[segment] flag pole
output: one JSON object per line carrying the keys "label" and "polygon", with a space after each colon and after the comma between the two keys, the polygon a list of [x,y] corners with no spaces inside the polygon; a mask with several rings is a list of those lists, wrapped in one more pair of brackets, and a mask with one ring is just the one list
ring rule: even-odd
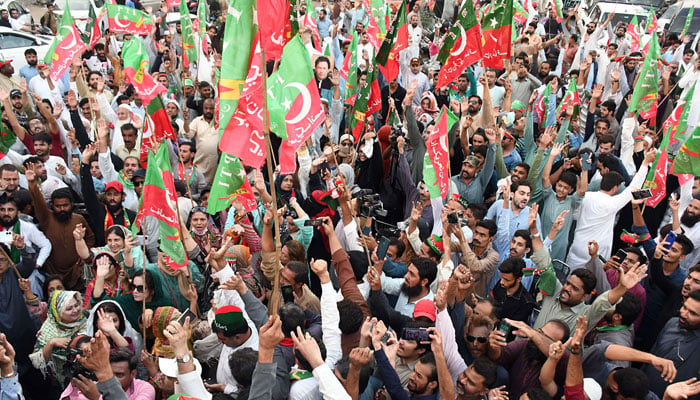
{"label": "flag pole", "polygon": [[11,258],[5,251],[2,247],[0,247],[0,251],[3,256],[6,257],[10,265],[13,269],[17,275],[18,279],[21,279],[22,277],[20,272]]}
{"label": "flag pole", "polygon": [[[281,249],[280,228],[280,224],[278,220],[278,209],[275,184],[270,184],[273,212],[273,220],[275,239],[275,259],[274,263],[275,267],[272,294],[268,308],[270,316],[276,316],[278,312],[278,308],[280,293],[280,255]],[[263,130],[266,147],[266,160],[268,176],[271,181],[273,181],[272,152],[272,147],[270,138],[268,110],[267,107],[267,72],[265,67],[262,74],[262,104],[263,110],[262,114],[263,124]],[[265,50],[261,49],[262,66],[266,66],[266,57]]]}
{"label": "flag pole", "polygon": [[[144,239],[142,245],[141,243],[142,251],[143,273],[144,287],[146,287],[146,266],[147,262],[146,257],[146,240],[145,229],[143,234]],[[142,317],[145,313],[146,309],[146,299],[145,292],[141,292],[144,294],[142,301]],[[146,339],[146,327],[144,323],[142,323],[141,330],[142,336],[145,341]]]}

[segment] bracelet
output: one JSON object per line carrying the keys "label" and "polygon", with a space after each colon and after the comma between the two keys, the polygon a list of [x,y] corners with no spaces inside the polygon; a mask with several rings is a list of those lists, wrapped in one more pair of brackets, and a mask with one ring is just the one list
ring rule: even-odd
{"label": "bracelet", "polygon": [[539,232],[538,232],[534,234],[532,234],[533,239],[534,238],[539,238],[541,236]]}

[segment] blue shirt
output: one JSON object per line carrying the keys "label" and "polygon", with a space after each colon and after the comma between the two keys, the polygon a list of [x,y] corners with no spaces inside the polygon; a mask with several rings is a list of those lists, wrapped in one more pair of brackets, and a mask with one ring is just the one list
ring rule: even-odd
{"label": "blue shirt", "polygon": [[15,374],[15,376],[8,378],[0,378],[0,400],[17,400],[18,398],[22,398],[22,388],[18,381],[18,375]]}
{"label": "blue shirt", "polygon": [[317,18],[317,28],[319,32],[319,34],[322,40],[329,36],[330,34],[330,28],[331,24],[330,20],[328,16],[327,15],[325,19],[323,19]]}
{"label": "blue shirt", "polygon": [[502,156],[507,169],[509,172],[513,170],[517,164],[521,163],[522,159],[518,151],[514,149],[510,154]]}
{"label": "blue shirt", "polygon": [[26,79],[27,85],[31,79],[32,78],[38,75],[38,71],[36,67],[36,66],[25,65],[25,66],[21,68],[19,72],[20,76],[21,77]]}

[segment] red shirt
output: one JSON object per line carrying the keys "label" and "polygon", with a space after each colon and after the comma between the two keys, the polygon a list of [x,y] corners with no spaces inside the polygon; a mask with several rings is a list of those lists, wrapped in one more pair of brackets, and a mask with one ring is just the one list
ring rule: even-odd
{"label": "red shirt", "polygon": [[[63,158],[62,143],[61,137],[59,132],[54,133],[52,132],[48,132],[52,139],[52,144],[51,148],[50,155],[59,157]],[[22,141],[32,155],[36,154],[34,147],[33,136],[28,131],[22,140]]]}

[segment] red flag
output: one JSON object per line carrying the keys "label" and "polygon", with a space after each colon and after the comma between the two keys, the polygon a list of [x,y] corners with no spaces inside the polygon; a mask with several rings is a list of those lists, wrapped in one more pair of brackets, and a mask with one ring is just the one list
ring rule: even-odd
{"label": "red flag", "polygon": [[408,28],[406,10],[406,2],[402,1],[401,5],[392,24],[389,29],[386,36],[377,53],[376,62],[385,78],[388,82],[392,82],[399,74],[399,52],[408,47]]}
{"label": "red flag", "polygon": [[246,165],[256,168],[262,166],[265,160],[265,143],[263,133],[262,108],[262,70],[263,72],[260,42],[260,38],[256,36],[253,46],[254,50],[251,58],[250,67],[238,105],[233,117],[229,121],[221,137],[219,148],[222,152],[238,157]]}
{"label": "red flag", "polygon": [[257,15],[259,21],[264,21],[265,23],[259,25],[261,47],[265,50],[267,60],[279,59],[281,55],[283,46],[286,42],[285,26],[289,23],[288,18],[290,5],[289,1],[283,0],[258,0]]}
{"label": "red flag", "polygon": [[655,168],[648,173],[653,176],[647,176],[645,183],[645,186],[651,189],[652,193],[652,197],[648,199],[646,204],[651,207],[654,207],[660,203],[666,196],[666,183],[668,170],[667,165],[668,159],[668,155],[666,146],[663,146],[660,150],[660,152],[656,161],[650,168]]}
{"label": "red flag", "polygon": [[54,38],[49,50],[44,58],[45,63],[51,65],[50,70],[50,78],[55,81],[59,80],[69,68],[76,56],[83,53],[87,48],[82,40],[79,32],[75,25],[68,6],[67,6],[61,19],[57,34]]}

